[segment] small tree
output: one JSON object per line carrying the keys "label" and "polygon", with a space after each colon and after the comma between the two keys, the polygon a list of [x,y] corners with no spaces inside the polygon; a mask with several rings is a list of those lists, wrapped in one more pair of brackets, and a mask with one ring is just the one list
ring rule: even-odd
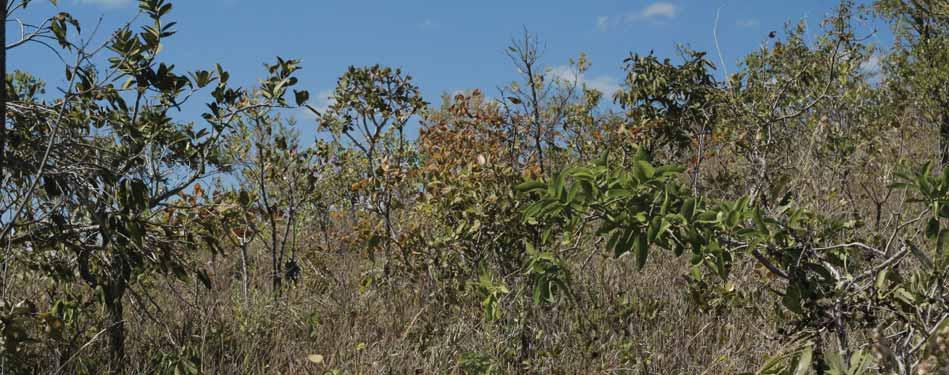
{"label": "small tree", "polygon": [[931,124],[938,130],[940,160],[943,165],[949,164],[949,2],[942,0],[876,0],[874,4],[876,11],[893,25],[893,30],[896,37],[893,54],[890,59],[894,74],[902,79],[890,81],[912,98],[911,105]]}
{"label": "small tree", "polygon": [[570,105],[577,95],[577,90],[583,83],[579,80],[587,67],[584,57],[577,64],[565,71],[554,71],[543,66],[541,60],[543,53],[538,36],[525,30],[521,37],[513,39],[505,52],[515,67],[520,79],[501,89],[500,94],[506,99],[502,102],[512,142],[510,150],[512,157],[528,159],[535,165],[538,173],[544,175],[553,167],[563,163],[556,163],[564,122],[569,114]]}
{"label": "small tree", "polygon": [[626,59],[626,80],[624,89],[614,97],[626,113],[625,130],[638,146],[658,160],[681,161],[685,155],[691,156],[690,166],[693,190],[697,190],[701,165],[707,154],[708,144],[722,108],[722,91],[710,71],[715,66],[705,58],[705,53],[686,50],[682,52],[685,60],[681,65],[675,65],[668,59],[661,60],[651,53],[645,56],[633,54]]}
{"label": "small tree", "polygon": [[[52,19],[48,30],[59,40],[64,53],[72,53],[77,59],[65,69],[68,84],[61,98],[48,102],[36,97],[41,85],[31,78],[14,83],[14,94],[7,103],[11,128],[4,130],[9,149],[3,156],[3,183],[16,199],[12,210],[0,214],[3,221],[0,242],[7,248],[5,259],[21,262],[64,284],[80,279],[97,294],[108,315],[102,327],[107,333],[115,367],[124,367],[125,316],[123,297],[140,280],[168,275],[183,278],[196,275],[209,286],[207,275],[190,260],[189,250],[202,243],[218,251],[218,239],[193,224],[201,220],[197,202],[176,198],[223,164],[219,141],[229,132],[239,114],[252,108],[289,106],[284,98],[287,87],[296,82],[281,59],[283,70],[272,70],[261,91],[264,99],[253,103],[246,91],[228,86],[229,74],[219,67],[213,71],[197,71],[187,75],[175,73],[174,66],[160,61],[163,40],[174,34],[174,23],[165,20],[173,5],[162,0],[141,0],[138,7],[150,21],[135,33],[129,25],[116,31],[101,49],[67,40],[65,26],[72,25],[78,33],[78,23],[63,14]],[[201,126],[175,119],[172,114],[202,88],[210,88],[211,101]],[[97,67],[94,52],[107,49],[112,52],[106,68]]]}
{"label": "small tree", "polygon": [[370,251],[373,243],[382,242],[386,258],[384,272],[388,276],[391,249],[398,231],[393,221],[394,210],[404,197],[400,196],[399,188],[407,175],[412,159],[412,149],[405,134],[408,121],[426,106],[418,88],[412,82],[412,76],[403,74],[401,70],[376,65],[362,68],[352,67],[340,78],[331,99],[333,103],[324,113],[319,113],[319,128],[331,132],[337,142],[343,142],[357,149],[365,160],[365,170],[360,181],[355,184],[353,188],[365,192],[364,207],[379,217],[386,232],[382,235],[374,235],[370,242]]}
{"label": "small tree", "polygon": [[300,270],[296,258],[297,243],[301,214],[315,199],[314,191],[321,171],[321,160],[318,156],[319,147],[301,148],[298,135],[294,129],[295,120],[286,121],[266,108],[247,111],[230,140],[231,157],[235,160],[234,171],[240,187],[248,190],[241,193],[246,197],[253,197],[250,207],[261,216],[268,236],[262,238],[270,252],[272,271],[272,291],[275,298],[279,295],[283,279],[295,280]]}

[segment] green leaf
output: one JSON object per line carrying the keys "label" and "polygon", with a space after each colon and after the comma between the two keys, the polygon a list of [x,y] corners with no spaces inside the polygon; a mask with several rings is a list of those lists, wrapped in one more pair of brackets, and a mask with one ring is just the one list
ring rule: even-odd
{"label": "green leaf", "polygon": [[638,234],[632,229],[626,229],[623,233],[620,241],[618,242],[614,251],[614,256],[617,258],[630,251],[631,246]]}
{"label": "green leaf", "polygon": [[889,269],[883,269],[877,276],[877,277],[874,284],[877,291],[881,291],[885,290],[887,276],[889,273]]}
{"label": "green leaf", "polygon": [[766,236],[770,235],[768,227],[765,222],[762,216],[761,212],[759,208],[755,208],[753,211],[753,218],[756,227],[760,233]]}
{"label": "green leaf", "polygon": [[567,193],[564,200],[563,199],[563,203],[567,205],[571,205],[574,201],[576,197],[576,196],[580,189],[580,185],[578,184],[573,184]]}
{"label": "green leaf", "polygon": [[736,227],[740,219],[740,209],[736,208],[736,209],[729,212],[727,217],[726,226],[730,228]]}
{"label": "green leaf", "polygon": [[931,240],[934,240],[939,233],[940,227],[938,219],[934,218],[930,218],[927,224],[926,229],[926,237]]}
{"label": "green leaf", "polygon": [[310,95],[308,91],[306,90],[294,90],[296,105],[301,106],[309,100]]}
{"label": "green leaf", "polygon": [[789,285],[786,290],[782,300],[783,305],[796,314],[803,315],[804,313],[801,301],[802,297],[800,289],[795,285]]}
{"label": "green leaf", "polygon": [[779,374],[784,373],[785,368],[783,364],[786,359],[786,355],[777,355],[768,358],[764,365],[758,370],[757,375],[775,375]]}
{"label": "green leaf", "polygon": [[867,371],[873,363],[874,359],[871,353],[861,350],[852,354],[851,358],[851,362],[849,368],[849,375],[862,375],[867,373]]}
{"label": "green leaf", "polygon": [[913,255],[926,267],[932,269],[934,266],[933,262],[927,254],[913,243],[909,241],[907,244]]}
{"label": "green leaf", "polygon": [[473,234],[477,232],[481,227],[481,221],[479,220],[475,220],[469,228],[468,231],[469,234]]}
{"label": "green leaf", "polygon": [[649,243],[654,243],[659,235],[659,231],[661,224],[661,217],[655,216],[651,221],[648,227],[647,232],[647,238]]}
{"label": "green leaf", "polygon": [[547,188],[546,184],[540,181],[536,180],[532,180],[516,185],[514,189],[520,192],[530,192],[538,190],[542,190]]}
{"label": "green leaf", "polygon": [[160,8],[158,14],[160,15],[158,16],[163,16],[170,12],[172,8],[172,3],[166,3]]}
{"label": "green leaf", "polygon": [[661,240],[666,233],[668,232],[672,225],[670,221],[665,218],[661,218],[659,230],[656,237],[657,240]]}
{"label": "green leaf", "polygon": [[949,219],[949,204],[943,204],[940,208],[939,216],[944,219]]}
{"label": "green leaf", "polygon": [[591,181],[595,179],[595,176],[593,172],[590,168],[575,168],[571,170],[570,174],[573,178],[581,180],[586,180]]}
{"label": "green leaf", "polygon": [[928,176],[920,176],[917,180],[917,185],[921,194],[925,197],[931,199],[933,194],[932,193],[932,186],[929,180]]}
{"label": "green leaf", "polygon": [[811,368],[813,352],[813,346],[808,345],[803,350],[798,361],[794,375],[807,375]]}
{"label": "green leaf", "polygon": [[197,277],[205,287],[206,289],[210,290],[212,287],[211,281],[209,275],[208,275],[206,270],[202,269],[201,269],[196,272]]}
{"label": "green leaf", "polygon": [[685,218],[687,222],[691,222],[694,216],[695,208],[695,200],[692,198],[688,198],[683,201],[682,206],[680,210],[680,214]]}
{"label": "green leaf", "polygon": [[607,166],[608,162],[608,152],[604,151],[598,158],[595,162],[595,165],[604,167]]}
{"label": "green leaf", "polygon": [[948,262],[949,264],[949,229],[944,229],[940,231],[939,237],[937,241],[937,246],[936,250],[937,260],[939,268],[944,268]]}
{"label": "green leaf", "polygon": [[607,249],[613,251],[614,257],[618,257],[622,254],[622,250],[618,247],[620,240],[624,234],[623,230],[618,229],[614,229],[614,230],[610,232],[610,235],[606,245]]}
{"label": "green leaf", "polygon": [[526,208],[524,212],[524,217],[527,222],[532,223],[536,222],[536,218],[544,207],[545,203],[544,201],[537,201]]}
{"label": "green leaf", "polygon": [[539,283],[536,283],[533,289],[533,293],[532,298],[534,304],[537,305],[541,305],[543,298],[544,291],[544,287],[543,283],[537,282]]}
{"label": "green leaf", "polygon": [[827,375],[850,375],[848,370],[848,366],[844,362],[840,354],[836,351],[832,351],[825,354],[825,361],[829,368]]}
{"label": "green leaf", "polygon": [[649,244],[645,236],[641,234],[642,235],[637,236],[634,242],[634,248],[636,252],[637,258],[637,268],[642,269],[647,261],[648,253],[648,248]]}
{"label": "green leaf", "polygon": [[556,198],[560,198],[563,193],[564,181],[564,174],[559,172],[554,178],[552,182],[548,187],[548,192]]}
{"label": "green leaf", "polygon": [[635,177],[641,181],[647,180],[653,178],[655,174],[655,170],[653,166],[647,162],[643,160],[637,160],[634,164],[633,172]]}
{"label": "green leaf", "polygon": [[679,174],[685,171],[684,167],[676,165],[669,165],[665,166],[662,166],[655,169],[655,175],[660,177],[671,176]]}

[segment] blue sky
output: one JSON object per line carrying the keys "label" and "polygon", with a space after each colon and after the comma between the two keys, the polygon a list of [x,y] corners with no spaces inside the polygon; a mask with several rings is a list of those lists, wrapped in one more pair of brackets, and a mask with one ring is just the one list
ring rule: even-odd
{"label": "blue sky", "polygon": [[[785,22],[806,19],[813,28],[838,4],[836,0],[693,0],[507,1],[485,0],[474,2],[447,1],[213,0],[177,0],[169,18],[178,22],[178,34],[168,41],[164,59],[185,70],[206,69],[219,62],[230,71],[237,83],[250,84],[263,75],[262,64],[279,56],[304,60],[300,86],[317,98],[334,87],[336,78],[350,65],[382,64],[398,67],[413,75],[429,102],[437,102],[441,93],[477,88],[490,92],[514,79],[516,72],[503,52],[513,36],[520,35],[525,27],[538,35],[545,44],[543,64],[554,69],[584,51],[594,64],[583,79],[593,86],[609,90],[620,84],[623,60],[630,52],[647,53],[653,49],[659,56],[674,56],[677,43],[708,52],[718,62],[712,32],[719,7],[718,37],[723,58],[732,72],[739,58],[765,42],[769,31],[783,29]],[[136,13],[135,0],[60,0],[59,10],[69,11],[83,23],[86,34],[101,16],[103,21],[99,39]],[[10,67],[26,69],[54,84],[63,77],[62,66],[48,50],[35,46],[23,46],[10,52]],[[42,0],[38,0],[25,12],[25,18],[48,16],[56,10]]]}

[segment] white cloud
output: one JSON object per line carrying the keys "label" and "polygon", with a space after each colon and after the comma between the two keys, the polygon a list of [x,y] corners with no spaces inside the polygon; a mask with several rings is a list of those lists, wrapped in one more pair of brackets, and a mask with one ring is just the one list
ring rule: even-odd
{"label": "white cloud", "polygon": [[561,80],[567,82],[579,81],[583,74],[578,74],[577,68],[567,65],[560,65],[548,69],[547,73],[550,77]]}
{"label": "white cloud", "polygon": [[678,14],[679,10],[676,5],[666,2],[657,2],[649,5],[640,12],[639,16],[644,19],[664,18],[669,19],[674,19]]}
{"label": "white cloud", "polygon": [[652,3],[637,11],[627,13],[623,15],[615,16],[601,16],[596,19],[596,28],[600,31],[607,31],[623,24],[630,24],[644,21],[659,22],[677,18],[680,12],[681,8],[673,3],[660,1]]}
{"label": "white cloud", "polygon": [[608,97],[612,97],[613,94],[621,89],[619,82],[614,78],[610,76],[604,75],[593,77],[587,77],[585,74],[579,73],[575,67],[567,65],[561,65],[549,69],[547,73],[550,77],[557,79],[569,84],[576,82],[578,87],[586,86],[588,88],[595,89],[601,92]]}
{"label": "white cloud", "polygon": [[120,7],[129,5],[133,3],[133,0],[79,0],[79,3],[84,4],[98,5],[108,7]]}
{"label": "white cloud", "polygon": [[616,79],[610,76],[602,75],[583,80],[583,82],[589,87],[598,90],[608,97],[612,97],[617,92],[622,89]]}

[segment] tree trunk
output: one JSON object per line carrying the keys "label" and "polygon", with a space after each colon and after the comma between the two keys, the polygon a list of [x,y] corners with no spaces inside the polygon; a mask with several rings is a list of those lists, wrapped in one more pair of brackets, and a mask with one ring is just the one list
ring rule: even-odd
{"label": "tree trunk", "polygon": [[249,306],[248,283],[247,255],[247,249],[249,241],[240,240],[241,271],[242,283],[242,291],[245,307]]}
{"label": "tree trunk", "polygon": [[124,345],[125,337],[124,314],[122,298],[124,294],[124,287],[115,284],[107,286],[105,294],[105,303],[107,311],[106,328],[109,340],[109,345],[112,357],[112,363],[110,366],[114,372],[122,372],[125,368],[125,349]]}
{"label": "tree trunk", "polygon": [[944,111],[941,117],[940,128],[940,155],[941,165],[944,167],[949,166],[949,109],[943,107],[942,111]]}
{"label": "tree trunk", "polygon": [[0,1],[0,48],[0,77],[2,81],[0,83],[0,181],[2,181],[4,175],[5,159],[6,133],[6,105],[7,101],[6,72],[7,59],[6,48],[6,36],[7,6],[7,1]]}

